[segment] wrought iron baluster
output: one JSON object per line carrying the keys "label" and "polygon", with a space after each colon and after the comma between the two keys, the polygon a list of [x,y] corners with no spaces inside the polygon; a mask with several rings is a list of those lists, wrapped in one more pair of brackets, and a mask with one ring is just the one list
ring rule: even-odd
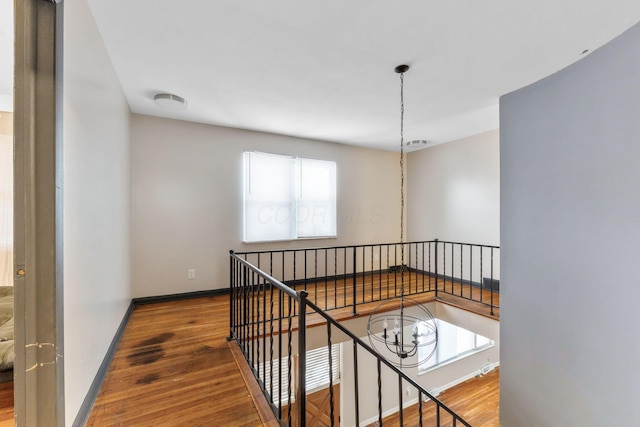
{"label": "wrought iron baluster", "polygon": [[328,270],[329,272],[328,263],[328,249],[324,249],[325,257],[325,271],[324,280],[325,284],[324,295],[324,308],[326,309],[328,306]]}
{"label": "wrought iron baluster", "polygon": [[390,249],[389,245],[386,245],[386,265],[387,269],[386,280],[386,298],[389,298],[390,288],[390,273],[389,269],[390,263]]}
{"label": "wrought iron baluster", "polygon": [[292,325],[292,298],[287,296],[288,302],[288,347],[287,368],[287,372],[288,376],[287,381],[287,403],[288,401],[287,412],[288,423],[290,427],[292,424],[292,375],[293,368],[292,365],[292,334],[293,330]]}
{"label": "wrought iron baluster", "polygon": [[422,392],[418,392],[418,401],[419,409],[418,407],[419,423],[419,427],[423,427],[423,396]]}
{"label": "wrought iron baluster", "polygon": [[454,245],[455,244],[451,243],[451,277],[450,275],[451,283],[451,295],[455,294],[454,287],[454,268],[455,270],[454,263],[455,254],[454,251]]}
{"label": "wrought iron baluster", "polygon": [[333,308],[338,307],[338,248],[333,249]]}
{"label": "wrought iron baluster", "polygon": [[278,304],[278,398],[278,418],[282,420],[282,358],[282,336],[283,334],[282,323],[284,315],[284,295],[279,291]]}
{"label": "wrought iron baluster", "polygon": [[377,360],[377,372],[378,378],[377,376],[378,400],[378,420],[379,426],[383,426],[382,419],[382,387],[381,366],[381,362],[379,358]]}
{"label": "wrought iron baluster", "polygon": [[255,329],[255,309],[256,301],[254,289],[255,278],[255,274],[252,270],[251,275],[250,286],[251,310],[250,322],[251,326],[251,335],[250,339],[251,351],[251,363],[252,369],[256,369],[255,361],[256,359],[256,353],[255,355],[256,347],[255,338],[256,334]]}
{"label": "wrought iron baluster", "polygon": [[247,267],[243,267],[242,270],[243,296],[243,311],[242,338],[241,340],[243,353],[247,356],[249,350],[248,346],[249,324],[249,292],[248,279],[247,277],[248,271]]}
{"label": "wrought iron baluster", "polygon": [[357,258],[356,248],[354,245],[353,249],[352,266],[352,299],[353,297],[352,305],[353,309],[352,311],[352,315],[357,315],[357,308],[356,310],[357,302],[357,289],[356,284],[357,286],[356,266]]}
{"label": "wrought iron baluster", "polygon": [[234,300],[235,284],[235,269],[234,271],[235,264],[233,256],[233,252],[231,249],[230,253],[231,255],[229,259],[230,275],[230,302],[229,311],[230,309],[229,318],[229,333],[228,340],[234,339],[234,322],[235,324],[234,313],[235,313],[234,306],[235,298]]}
{"label": "wrought iron baluster", "polygon": [[272,284],[270,284],[270,312],[269,321],[270,329],[269,327],[270,345],[269,363],[270,371],[269,377],[270,381],[270,389],[269,393],[271,397],[271,403],[275,402],[274,401],[273,388],[273,368],[274,346],[274,292],[274,288]]}
{"label": "wrought iron baluster", "polygon": [[483,266],[483,257],[484,249],[482,246],[480,249],[480,275],[481,287],[480,298],[480,302],[483,302],[484,292],[484,287]]}
{"label": "wrought iron baluster", "polygon": [[293,253],[293,275],[292,282],[291,280],[292,286],[291,286],[294,290],[298,287],[297,284],[297,251],[295,250],[291,253]]}
{"label": "wrought iron baluster", "polygon": [[256,357],[256,370],[260,373],[260,361],[261,363],[260,354],[260,323],[260,305],[261,283],[256,281],[257,274],[253,272],[254,278],[254,283],[258,282],[257,283],[257,291],[254,297],[256,301],[256,309],[255,316],[253,320],[256,327],[256,335],[254,336],[254,340],[256,343],[256,350],[257,348]]}
{"label": "wrought iron baluster", "polygon": [[[303,253],[304,253],[304,289],[307,290],[307,283],[308,279],[307,274],[307,262],[308,262],[307,258],[308,256],[307,249],[305,249]],[[317,298],[316,297],[314,293],[314,298]],[[316,301],[315,299],[313,300]]]}
{"label": "wrought iron baluster", "polygon": [[463,287],[464,283],[463,274],[463,244],[460,244],[460,295],[462,298],[463,294]]}
{"label": "wrought iron baluster", "polygon": [[314,249],[314,295],[315,293],[314,301],[318,304],[319,304],[318,295],[318,280],[317,282],[318,274],[318,249]]}
{"label": "wrought iron baluster", "polygon": [[378,249],[378,273],[379,278],[378,282],[379,288],[379,299],[381,300],[383,299],[382,294],[382,245],[377,245]]}
{"label": "wrought iron baluster", "polygon": [[446,242],[443,242],[443,270],[442,274],[443,278],[443,291],[447,294],[446,285],[446,245],[447,247]]}
{"label": "wrought iron baluster", "polygon": [[399,415],[399,420],[400,426],[404,426],[404,419],[403,398],[403,391],[402,380],[402,376],[398,375],[398,395],[399,407],[398,411]]}
{"label": "wrought iron baluster", "polygon": [[359,398],[358,375],[358,357],[357,344],[355,340],[353,340],[353,352],[354,356],[353,360],[354,364],[354,386],[355,412],[356,426],[360,426],[359,409]]}
{"label": "wrought iron baluster", "polygon": [[343,263],[344,273],[342,282],[343,284],[343,307],[347,307],[347,247],[343,247]]}
{"label": "wrought iron baluster", "polygon": [[306,291],[302,291],[298,293],[299,299],[298,331],[298,378],[297,402],[298,426],[306,426],[306,322],[307,300],[308,295]]}
{"label": "wrought iron baluster", "polygon": [[327,342],[328,352],[329,374],[329,382],[330,404],[330,412],[331,426],[334,427],[334,401],[333,378],[333,352],[331,330],[331,324],[327,321]]}
{"label": "wrought iron baluster", "polygon": [[[373,283],[374,262],[373,257],[374,259],[374,247],[372,244],[371,246],[370,267],[371,265],[369,276],[371,279],[371,300],[373,301],[377,300],[375,298],[375,289]],[[364,281],[364,275],[363,277],[363,283]]]}
{"label": "wrought iron baluster", "polygon": [[394,296],[398,296],[397,287],[397,281],[398,283],[397,276],[398,265],[397,256],[397,250],[398,246],[394,244],[394,266],[395,264],[394,273]]}
{"label": "wrought iron baluster", "polygon": [[425,290],[425,276],[426,272],[425,263],[425,244],[426,243],[422,242],[422,292],[426,291]]}
{"label": "wrought iron baluster", "polygon": [[473,245],[469,245],[469,251],[470,255],[469,264],[470,265],[469,272],[469,279],[470,295],[470,299],[473,300]]}
{"label": "wrought iron baluster", "polygon": [[490,251],[491,255],[491,268],[490,289],[490,296],[491,300],[490,307],[490,314],[494,316],[494,260],[493,256],[494,252],[494,248],[492,246]]}

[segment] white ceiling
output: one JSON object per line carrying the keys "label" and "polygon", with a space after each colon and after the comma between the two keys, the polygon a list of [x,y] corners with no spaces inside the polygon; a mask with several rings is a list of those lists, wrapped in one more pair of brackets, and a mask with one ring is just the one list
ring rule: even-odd
{"label": "white ceiling", "polygon": [[[405,140],[426,139],[441,143],[498,127],[498,97],[566,67],[640,21],[640,0],[464,0],[450,1],[328,0],[322,1],[276,0],[223,1],[219,0],[88,0],[132,112],[393,150],[399,143],[399,77],[392,69],[403,62],[412,67],[405,77]],[[169,113],[153,104],[153,95],[163,91],[187,98],[188,109]],[[3,29],[5,24],[4,4],[12,0],[0,0]]]}

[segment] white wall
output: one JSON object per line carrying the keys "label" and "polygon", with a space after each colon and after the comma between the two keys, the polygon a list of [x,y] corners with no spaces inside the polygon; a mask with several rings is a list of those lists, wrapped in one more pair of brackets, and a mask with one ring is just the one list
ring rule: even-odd
{"label": "white wall", "polygon": [[[397,154],[330,143],[139,115],[132,115],[133,169],[133,297],[171,294],[229,287],[229,250],[243,251],[269,248],[327,246],[369,243],[394,242],[399,239],[399,174]],[[337,161],[338,166],[338,238],[266,244],[242,244],[242,152],[252,150]],[[196,269],[196,279],[187,280],[187,269]]]}
{"label": "white wall", "polygon": [[129,110],[112,67],[85,0],[64,3],[63,143],[64,181],[64,351],[66,423],[71,426],[128,306],[130,301],[130,147]]}
{"label": "white wall", "polygon": [[640,236],[640,24],[572,66],[536,83],[501,98],[501,216],[502,254],[501,363],[501,426],[619,426],[636,424],[640,416],[640,369],[640,342],[638,338],[638,246]]}
{"label": "white wall", "polygon": [[499,134],[496,130],[428,148],[409,154],[407,164],[407,188],[408,239],[416,241],[437,239],[450,241],[493,245],[500,245],[499,217],[500,195]]}
{"label": "white wall", "polygon": [[0,286],[13,286],[14,282],[13,277],[13,201],[13,138],[13,113],[7,112],[0,110]]}

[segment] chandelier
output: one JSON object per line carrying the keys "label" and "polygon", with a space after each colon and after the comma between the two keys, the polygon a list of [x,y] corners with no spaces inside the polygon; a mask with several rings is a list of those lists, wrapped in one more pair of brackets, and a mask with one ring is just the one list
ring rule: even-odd
{"label": "chandelier", "polygon": [[400,197],[401,206],[400,211],[400,250],[401,254],[400,275],[400,296],[383,302],[376,307],[370,316],[367,327],[370,344],[378,353],[394,364],[401,367],[415,367],[425,362],[434,354],[437,346],[438,334],[436,321],[430,311],[416,300],[405,296],[405,273],[408,269],[405,265],[404,230],[404,208],[405,204],[404,185],[405,176],[404,131],[404,73],[409,70],[409,65],[398,65],[394,71],[400,75]]}

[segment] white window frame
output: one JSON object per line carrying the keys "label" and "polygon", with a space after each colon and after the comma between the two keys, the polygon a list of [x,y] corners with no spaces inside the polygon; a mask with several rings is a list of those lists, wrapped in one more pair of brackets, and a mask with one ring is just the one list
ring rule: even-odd
{"label": "white window frame", "polygon": [[[337,234],[337,163],[332,161],[247,151],[243,155],[243,242],[250,243],[312,239],[335,238]],[[267,186],[266,182],[273,183]]]}

